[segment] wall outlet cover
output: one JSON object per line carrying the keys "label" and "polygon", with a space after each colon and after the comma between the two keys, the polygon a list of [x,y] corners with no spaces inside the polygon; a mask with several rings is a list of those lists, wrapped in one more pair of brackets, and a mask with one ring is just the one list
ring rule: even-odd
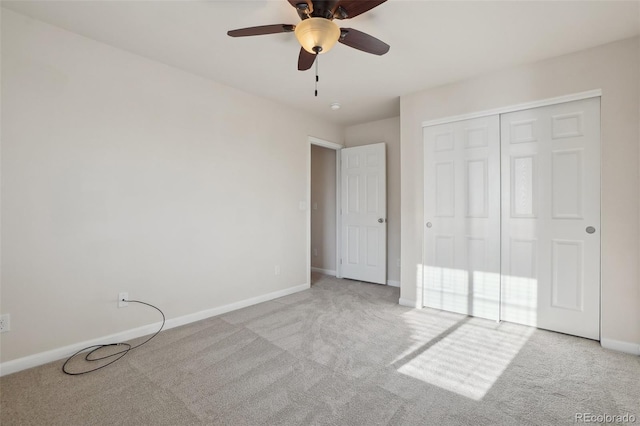
{"label": "wall outlet cover", "polygon": [[3,332],[10,331],[10,314],[2,314],[4,315],[0,315],[0,332]]}

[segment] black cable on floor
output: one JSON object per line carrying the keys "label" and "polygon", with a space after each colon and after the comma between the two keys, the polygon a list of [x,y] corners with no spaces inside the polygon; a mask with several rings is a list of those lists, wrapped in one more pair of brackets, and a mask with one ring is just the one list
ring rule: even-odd
{"label": "black cable on floor", "polygon": [[[68,358],[62,366],[62,371],[68,375],[81,375],[96,371],[114,363],[129,353],[130,351],[140,347],[148,342],[158,335],[165,325],[165,314],[157,307],[148,303],[136,300],[123,300],[124,302],[144,304],[157,310],[162,316],[162,323],[158,331],[140,344],[133,346],[128,343],[120,343],[93,345],[80,350]],[[88,362],[92,362],[115,358],[105,364],[95,368],[78,372],[72,372],[67,370],[67,366],[69,362],[86,351],[88,351],[83,359]],[[92,355],[101,349],[109,347],[116,347],[121,346],[125,347],[121,350],[112,354],[93,358],[91,358]]]}

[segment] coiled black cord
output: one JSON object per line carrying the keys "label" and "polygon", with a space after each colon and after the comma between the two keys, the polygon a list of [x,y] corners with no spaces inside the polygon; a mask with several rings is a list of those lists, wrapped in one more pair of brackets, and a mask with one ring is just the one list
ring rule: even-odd
{"label": "coiled black cord", "polygon": [[[140,344],[133,346],[128,343],[120,343],[93,345],[80,350],[68,358],[62,366],[62,371],[68,375],[80,375],[89,373],[101,369],[110,365],[127,355],[130,351],[140,347],[148,342],[158,335],[165,325],[165,314],[157,307],[148,303],[136,300],[123,300],[124,302],[144,304],[157,310],[162,316],[162,323],[158,331]],[[84,371],[74,372],[68,370],[67,367],[68,363],[86,351],[88,351],[84,357],[85,361],[92,362],[115,358],[110,361],[98,367]],[[124,349],[121,350],[112,354],[92,358],[91,356],[102,348],[124,346]]]}

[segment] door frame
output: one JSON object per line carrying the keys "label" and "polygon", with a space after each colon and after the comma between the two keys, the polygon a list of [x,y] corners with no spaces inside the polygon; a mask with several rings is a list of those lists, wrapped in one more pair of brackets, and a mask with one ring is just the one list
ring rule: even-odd
{"label": "door frame", "polygon": [[[596,89],[557,97],[522,103],[488,110],[480,111],[454,116],[445,117],[432,120],[423,121],[421,127],[423,130],[427,127],[494,115],[500,115],[512,112],[559,104],[598,97],[602,98],[602,89]],[[601,330],[602,328],[602,269],[600,269],[599,285],[600,293],[599,320]],[[424,266],[421,271],[422,279],[422,297],[419,302],[421,308],[424,308]],[[422,241],[422,253],[421,260],[423,266],[425,263],[426,250],[425,248],[426,242],[423,236]],[[423,208],[423,227],[427,220],[426,213]],[[602,232],[600,232],[600,245],[602,248]],[[424,174],[425,167],[423,154],[423,160],[422,169]],[[602,250],[600,250],[600,257],[599,262],[602,263]],[[602,137],[600,137],[600,151],[602,148]],[[602,174],[602,160],[599,167]],[[423,178],[423,192],[425,191]]]}
{"label": "door frame", "polygon": [[312,208],[311,197],[311,146],[314,145],[334,150],[336,154],[336,249],[335,253],[336,257],[336,278],[342,278],[340,261],[341,249],[341,224],[340,220],[341,198],[341,187],[340,183],[341,173],[340,167],[341,161],[341,149],[346,147],[340,144],[312,136],[307,136],[307,192],[306,196],[307,216],[306,221],[307,225],[306,252],[306,271],[308,284],[311,285],[311,212]]}
{"label": "door frame", "polygon": [[498,115],[527,109],[531,109],[540,107],[553,105],[597,97],[602,97],[602,89],[595,89],[593,90],[535,101],[526,102],[524,103],[506,106],[489,110],[484,110],[461,115],[445,117],[433,120],[423,121],[421,127],[423,128],[441,124],[445,124],[470,119],[483,117],[493,115]]}

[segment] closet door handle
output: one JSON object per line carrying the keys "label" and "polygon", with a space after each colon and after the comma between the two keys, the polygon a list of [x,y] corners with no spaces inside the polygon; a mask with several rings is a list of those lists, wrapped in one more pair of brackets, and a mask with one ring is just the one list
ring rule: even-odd
{"label": "closet door handle", "polygon": [[589,226],[586,228],[586,232],[589,234],[591,234],[595,233],[596,230],[595,227],[591,226]]}
{"label": "closet door handle", "polygon": [[426,225],[427,228],[431,228],[432,227],[432,223],[431,222],[427,222]]}

